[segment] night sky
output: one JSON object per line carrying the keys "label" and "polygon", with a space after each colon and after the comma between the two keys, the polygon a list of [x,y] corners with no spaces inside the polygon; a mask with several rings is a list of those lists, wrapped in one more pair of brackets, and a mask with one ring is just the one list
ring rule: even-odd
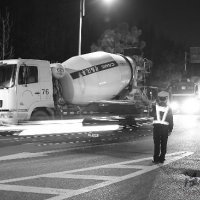
{"label": "night sky", "polygon": [[[106,28],[113,28],[121,22],[128,22],[130,27],[135,25],[142,29],[146,30],[149,28],[153,29],[156,35],[162,34],[174,41],[182,43],[187,46],[200,46],[200,0],[116,0],[115,4],[109,7],[105,7],[100,0],[86,0],[86,15],[83,20],[82,47],[82,53],[89,53],[91,44],[96,42]],[[61,62],[78,53],[79,10],[79,0],[5,0],[1,1],[1,12],[4,12],[7,6],[13,21],[12,34],[12,41],[15,51],[15,57],[44,59]],[[147,44],[145,48],[148,48],[148,39]]]}

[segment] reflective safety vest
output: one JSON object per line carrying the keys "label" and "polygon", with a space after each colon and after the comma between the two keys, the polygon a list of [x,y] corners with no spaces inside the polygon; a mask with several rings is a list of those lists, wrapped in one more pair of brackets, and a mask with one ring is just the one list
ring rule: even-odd
{"label": "reflective safety vest", "polygon": [[[156,106],[156,114],[157,120],[155,120],[154,119],[153,124],[157,124],[170,125],[168,124],[170,123],[165,121],[169,110],[169,106],[165,107],[164,107],[157,105]],[[160,112],[164,112],[163,117],[162,115],[162,120],[161,117]]]}

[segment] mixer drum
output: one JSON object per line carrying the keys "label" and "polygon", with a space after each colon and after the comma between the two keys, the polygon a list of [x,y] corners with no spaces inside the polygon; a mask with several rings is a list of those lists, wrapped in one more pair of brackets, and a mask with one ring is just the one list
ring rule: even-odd
{"label": "mixer drum", "polygon": [[95,52],[73,57],[69,59],[62,63],[65,70],[65,76],[62,78],[60,80],[63,90],[63,95],[64,99],[67,103],[76,104],[87,104],[91,102],[102,100],[109,100],[113,98],[129,84],[133,77],[134,71],[136,67],[134,62],[132,60],[128,59],[123,56],[104,52]]}

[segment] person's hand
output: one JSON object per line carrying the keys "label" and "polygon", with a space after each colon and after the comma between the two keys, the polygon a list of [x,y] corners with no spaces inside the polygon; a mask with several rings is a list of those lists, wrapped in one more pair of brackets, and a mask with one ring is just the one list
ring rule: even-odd
{"label": "person's hand", "polygon": [[171,134],[170,130],[168,133],[168,136],[172,135]]}

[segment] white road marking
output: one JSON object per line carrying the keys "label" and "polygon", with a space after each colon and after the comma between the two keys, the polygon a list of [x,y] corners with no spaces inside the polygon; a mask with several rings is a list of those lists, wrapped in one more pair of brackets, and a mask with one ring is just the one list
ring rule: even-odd
{"label": "white road marking", "polygon": [[14,154],[9,155],[5,156],[1,156],[0,159],[0,161],[5,161],[9,160],[22,159],[28,158],[39,157],[46,156],[50,153],[53,153],[65,151],[66,150],[52,150],[52,151],[36,152],[37,153],[25,152]]}
{"label": "white road marking", "polygon": [[[93,190],[108,186],[112,184],[120,182],[125,180],[130,179],[143,174],[151,171],[175,161],[185,157],[193,154],[193,152],[174,152],[176,153],[166,154],[166,162],[163,164],[147,166],[149,165],[141,165],[141,162],[146,161],[151,162],[152,157],[143,158],[134,160],[130,160],[122,162],[104,165],[85,168],[53,173],[44,174],[33,176],[17,178],[4,180],[0,181],[0,190],[9,191],[21,192],[25,192],[29,193],[29,192],[41,194],[53,194],[57,196],[49,198],[45,200],[61,200],[89,192]],[[37,179],[38,178],[57,178],[68,179],[66,178],[75,179],[82,179],[89,180],[87,179],[98,180],[102,180],[102,182],[86,187],[85,188],[83,184],[83,188],[74,190],[42,187],[34,187],[18,185],[12,185],[12,182],[20,181]],[[120,170],[127,169],[136,169],[136,171],[120,176],[109,176],[91,175],[85,174],[87,175],[81,175],[77,173],[84,172],[92,170],[105,169],[105,168],[110,169],[116,169]],[[47,152],[51,153],[52,151]]]}
{"label": "white road marking", "polygon": [[104,180],[108,181],[109,180],[113,180],[118,178],[118,176],[104,176],[94,175],[90,175],[86,174],[88,175],[72,174],[48,174],[50,175],[46,175],[45,177],[52,178],[65,178],[76,179],[97,180]]}
{"label": "white road marking", "polygon": [[73,190],[63,189],[52,188],[44,187],[46,188],[42,187],[33,187],[29,186],[13,185],[6,185],[0,184],[0,190],[9,191],[21,192],[43,194],[51,194],[58,195],[62,194],[71,193],[73,192]]}
{"label": "white road marking", "polygon": [[11,154],[13,155],[4,156],[0,157],[0,161],[10,160],[19,159],[27,158],[36,157],[45,156],[45,154],[41,153],[36,153],[22,152],[23,153]]}

